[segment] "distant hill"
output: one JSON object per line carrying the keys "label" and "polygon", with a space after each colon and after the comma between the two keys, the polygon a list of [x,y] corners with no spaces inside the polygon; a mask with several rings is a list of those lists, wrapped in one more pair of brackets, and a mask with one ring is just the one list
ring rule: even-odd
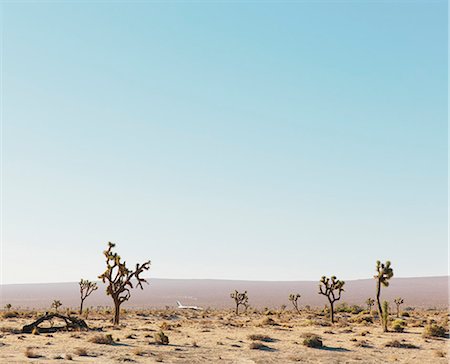
{"label": "distant hill", "polygon": [[[227,308],[233,306],[229,294],[236,289],[240,291],[248,290],[250,304],[255,307],[278,307],[283,304],[289,304],[288,299],[289,293],[301,293],[300,305],[322,306],[327,303],[326,298],[317,294],[318,281],[249,281],[190,279],[149,279],[149,286],[144,286],[144,290],[135,289],[132,294],[132,299],[122,307],[133,307],[162,308],[166,306],[175,306],[175,301],[179,300],[184,304],[193,304],[205,307],[220,308]],[[2,307],[7,303],[11,303],[14,307],[31,308],[48,308],[54,299],[60,299],[65,307],[76,307],[79,303],[79,293],[78,282],[69,283],[23,284],[0,285],[0,303]],[[436,307],[443,308],[448,306],[448,298],[449,276],[440,277],[404,278],[393,278],[389,287],[382,290],[382,298],[390,301],[399,296],[403,297],[405,302],[404,306],[425,307]],[[340,302],[362,305],[367,298],[375,296],[375,279],[346,280],[345,291]],[[105,287],[99,282],[100,288],[87,299],[86,306],[112,306],[112,301],[105,293]]]}

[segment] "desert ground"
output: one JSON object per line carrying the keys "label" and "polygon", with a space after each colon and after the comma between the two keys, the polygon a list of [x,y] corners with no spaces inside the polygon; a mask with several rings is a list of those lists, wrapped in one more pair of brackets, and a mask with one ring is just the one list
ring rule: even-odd
{"label": "desert ground", "polygon": [[[233,310],[211,310],[200,311],[167,309],[163,310],[123,310],[119,326],[112,326],[110,309],[92,309],[83,317],[89,327],[89,331],[61,331],[50,333],[35,331],[30,334],[21,333],[22,327],[44,314],[44,311],[4,311],[0,324],[0,363],[61,363],[65,362],[116,363],[124,362],[137,363],[289,363],[293,362],[310,363],[448,363],[448,311],[435,309],[425,310],[410,309],[402,314],[401,320],[404,332],[393,332],[397,318],[395,312],[390,315],[390,332],[383,333],[375,311],[353,312],[348,308],[336,314],[337,323],[330,325],[326,310],[317,308],[307,309],[303,308],[300,313],[285,307],[277,310],[263,309],[250,309],[237,315]],[[305,339],[309,334],[319,335],[324,345],[320,348],[307,347]],[[431,323],[446,330],[443,337],[434,337],[429,331]],[[169,338],[169,344],[157,343],[161,330]],[[59,310],[64,314],[77,315],[73,309]],[[53,327],[62,326],[65,322],[54,319]],[[50,327],[51,323],[43,323],[40,327]]]}

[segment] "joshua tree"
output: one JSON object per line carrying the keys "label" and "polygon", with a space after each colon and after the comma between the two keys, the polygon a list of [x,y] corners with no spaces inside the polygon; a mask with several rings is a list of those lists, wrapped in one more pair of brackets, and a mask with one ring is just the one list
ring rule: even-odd
{"label": "joshua tree", "polygon": [[300,311],[298,305],[298,300],[301,296],[301,295],[297,293],[298,294],[291,294],[289,295],[289,299],[297,312],[298,313],[300,314]]}
{"label": "joshua tree", "polygon": [[395,305],[396,303],[397,313],[397,318],[400,317],[400,305],[404,303],[404,302],[403,298],[399,297],[395,299],[394,300]]}
{"label": "joshua tree", "polygon": [[81,315],[83,311],[83,305],[86,298],[94,291],[98,289],[97,284],[88,280],[85,280],[81,279],[79,283],[80,289],[80,296],[81,300],[79,314]]}
{"label": "joshua tree", "polygon": [[342,291],[344,291],[343,287],[346,282],[337,279],[335,275],[330,278],[323,276],[320,281],[319,286],[319,291],[318,293],[323,295],[327,297],[330,305],[331,318],[331,322],[334,323],[334,302],[340,300]]}
{"label": "joshua tree", "polygon": [[383,331],[386,332],[388,331],[389,310],[389,305],[387,301],[385,301],[383,302],[382,313],[382,319]]}
{"label": "joshua tree", "polygon": [[245,307],[245,310],[247,310],[248,306],[248,296],[247,291],[242,292],[244,293],[239,293],[236,289],[235,292],[231,293],[230,296],[235,301],[236,307],[235,311],[238,316],[239,312],[239,306],[241,305]]}
{"label": "joshua tree", "polygon": [[146,279],[139,277],[142,273],[150,268],[150,260],[142,264],[137,263],[135,270],[131,270],[126,267],[126,261],[122,262],[120,257],[117,253],[113,253],[112,250],[116,245],[110,242],[108,244],[108,249],[103,252],[106,259],[106,269],[104,273],[99,276],[103,283],[107,283],[106,294],[111,296],[113,300],[115,308],[115,312],[113,322],[114,326],[119,324],[120,311],[120,307],[123,302],[128,301],[131,296],[130,290],[133,286],[132,280],[137,280],[136,287],[143,289],[142,283],[147,283]]}
{"label": "joshua tree", "polygon": [[10,311],[10,310],[12,307],[13,306],[9,303],[5,305],[5,309],[8,311]]}
{"label": "joshua tree", "polygon": [[51,308],[54,308],[57,313],[59,307],[63,305],[62,304],[60,300],[54,300],[52,304],[51,303]]}
{"label": "joshua tree", "polygon": [[376,291],[376,295],[379,317],[384,329],[383,320],[383,316],[382,318],[383,312],[380,301],[381,287],[382,285],[388,288],[389,284],[389,280],[394,276],[393,270],[391,267],[391,262],[387,260],[385,264],[384,264],[377,260],[376,264],[376,268],[377,274],[373,277],[377,280]]}
{"label": "joshua tree", "polygon": [[375,303],[375,300],[372,298],[368,298],[365,303],[366,303],[366,304],[368,308],[369,313],[371,312],[372,308]]}

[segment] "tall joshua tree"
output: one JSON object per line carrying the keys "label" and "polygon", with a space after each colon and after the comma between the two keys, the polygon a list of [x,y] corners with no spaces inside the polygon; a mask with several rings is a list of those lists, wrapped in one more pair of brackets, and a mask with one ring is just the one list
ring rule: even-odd
{"label": "tall joshua tree", "polygon": [[289,295],[289,299],[297,312],[298,313],[300,314],[300,311],[298,305],[298,300],[301,296],[301,295],[297,293],[298,294],[291,294]]}
{"label": "tall joshua tree", "polygon": [[368,298],[365,303],[366,303],[366,304],[368,308],[369,313],[371,312],[372,308],[375,303],[375,300],[372,298]]}
{"label": "tall joshua tree", "polygon": [[386,327],[383,323],[383,312],[380,300],[381,290],[381,286],[389,287],[389,280],[394,276],[393,270],[391,267],[391,262],[387,260],[385,264],[378,261],[376,263],[376,268],[377,274],[373,277],[377,280],[376,291],[376,295],[378,310],[378,312],[384,332]]}
{"label": "tall joshua tree", "polygon": [[234,293],[233,291],[230,295],[231,298],[234,299],[236,307],[235,311],[237,316],[239,313],[239,306],[244,306],[246,310],[248,307],[248,296],[247,291],[240,293],[239,293],[236,289]]}
{"label": "tall joshua tree", "polygon": [[135,270],[131,270],[126,267],[126,261],[122,262],[120,257],[117,253],[113,253],[112,250],[116,245],[108,241],[108,249],[103,252],[106,259],[106,269],[104,273],[99,276],[103,283],[107,283],[106,293],[112,297],[114,303],[115,309],[113,324],[118,326],[120,315],[120,307],[123,302],[128,301],[131,296],[130,290],[133,286],[132,280],[136,280],[136,287],[143,289],[142,283],[147,283],[146,279],[139,277],[142,273],[150,268],[150,260],[142,264],[137,263]]}
{"label": "tall joshua tree", "polygon": [[79,283],[80,289],[80,296],[81,300],[79,314],[81,315],[83,311],[83,305],[86,298],[94,291],[98,289],[98,287],[96,283],[88,280],[81,279]]}
{"label": "tall joshua tree", "polygon": [[404,303],[404,302],[403,298],[399,297],[395,299],[394,300],[395,305],[396,303],[397,313],[397,318],[400,317],[400,305]]}
{"label": "tall joshua tree", "polygon": [[344,290],[343,289],[345,282],[337,279],[335,275],[330,278],[323,276],[320,281],[319,286],[319,291],[318,293],[323,295],[327,297],[330,305],[331,321],[334,324],[334,302],[340,300],[341,294]]}

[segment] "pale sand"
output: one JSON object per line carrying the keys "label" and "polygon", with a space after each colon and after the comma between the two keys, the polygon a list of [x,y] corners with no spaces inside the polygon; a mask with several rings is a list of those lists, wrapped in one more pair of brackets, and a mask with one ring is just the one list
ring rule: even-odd
{"label": "pale sand", "polygon": [[[383,333],[377,321],[373,324],[348,323],[355,315],[343,313],[337,315],[340,322],[332,326],[319,326],[327,321],[319,312],[297,314],[290,311],[272,311],[271,316],[264,313],[249,313],[236,316],[230,310],[201,312],[179,311],[146,311],[128,311],[122,315],[120,328],[114,328],[109,321],[111,315],[98,312],[91,313],[87,323],[92,328],[103,328],[103,332],[61,332],[37,335],[16,333],[12,331],[32,322],[38,313],[28,314],[28,318],[20,317],[0,320],[0,363],[86,363],[117,363],[121,362],[140,363],[288,363],[298,362],[305,363],[447,363],[448,339],[426,339],[422,337],[423,326],[414,327],[431,319],[445,325],[447,321],[447,311],[431,311],[411,312],[411,317],[405,319],[408,325],[404,333]],[[249,334],[263,334],[271,337],[275,341],[265,343],[271,351],[250,349]],[[323,337],[324,349],[309,348],[303,345],[302,334],[309,332],[317,334]],[[87,340],[99,334],[110,334],[120,341],[113,345],[94,344]],[[416,345],[419,349],[389,348],[384,346],[391,339]],[[155,345],[153,335],[162,328],[170,340],[170,345]],[[24,353],[27,347],[32,347],[32,351],[42,357],[29,360]],[[89,356],[76,356],[76,348],[85,348]],[[278,325],[265,325],[261,323],[269,316]],[[58,355],[63,358],[70,353],[74,360],[55,359]],[[364,340],[370,347],[357,346]]]}

